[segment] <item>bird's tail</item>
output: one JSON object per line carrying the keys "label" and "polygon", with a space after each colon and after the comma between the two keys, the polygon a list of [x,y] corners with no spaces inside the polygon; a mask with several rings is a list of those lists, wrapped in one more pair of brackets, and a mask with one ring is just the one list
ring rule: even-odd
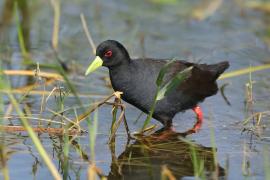
{"label": "bird's tail", "polygon": [[[206,97],[216,94],[218,90],[218,87],[216,81],[219,76],[229,67],[229,63],[226,61],[215,64],[208,65],[206,64],[201,64],[195,65],[193,69],[192,76],[188,82],[187,89],[193,89],[193,93],[194,94],[198,94],[196,95],[202,99]],[[200,87],[195,89],[194,88],[194,87]]]}
{"label": "bird's tail", "polygon": [[212,75],[213,79],[211,80],[215,81],[229,66],[229,62],[228,61],[224,61],[216,64],[208,65],[208,68],[210,72],[211,72],[213,76]]}

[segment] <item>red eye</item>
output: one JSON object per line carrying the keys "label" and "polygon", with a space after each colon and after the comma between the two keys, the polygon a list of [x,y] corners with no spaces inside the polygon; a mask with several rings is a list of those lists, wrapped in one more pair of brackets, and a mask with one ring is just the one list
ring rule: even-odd
{"label": "red eye", "polygon": [[111,57],[112,55],[112,51],[111,50],[107,51],[104,55],[106,57]]}

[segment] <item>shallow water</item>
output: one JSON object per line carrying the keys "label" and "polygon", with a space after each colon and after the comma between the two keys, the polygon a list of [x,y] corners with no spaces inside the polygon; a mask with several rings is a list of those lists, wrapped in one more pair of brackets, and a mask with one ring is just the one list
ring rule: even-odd
{"label": "shallow water", "polygon": [[[224,1],[215,14],[202,21],[192,20],[192,10],[200,4],[196,1],[177,1],[173,3],[157,3],[163,1],[107,1],[103,0],[97,1],[80,0],[75,2],[67,0],[61,3],[61,18],[58,55],[61,59],[71,70],[69,76],[79,94],[96,94],[86,97],[80,97],[83,104],[87,107],[93,102],[113,92],[111,88],[107,86],[108,80],[108,73],[105,68],[90,76],[84,77],[85,68],[89,63],[88,59],[94,57],[83,30],[79,15],[84,12],[91,33],[96,44],[107,39],[115,39],[125,44],[132,57],[139,57],[144,56],[150,57],[187,59],[194,62],[213,63],[225,60],[230,62],[230,71],[269,62],[270,51],[264,40],[264,35],[267,24],[267,15],[247,8],[238,1]],[[185,140],[190,140],[197,144],[196,151],[201,152],[198,156],[205,160],[205,170],[211,172],[213,163],[211,148],[215,142],[220,177],[223,177],[226,168],[228,179],[265,179],[263,151],[267,152],[269,159],[270,131],[269,115],[262,118],[262,124],[254,132],[259,134],[259,138],[248,132],[241,133],[244,127],[242,121],[252,113],[245,108],[246,92],[246,85],[250,78],[248,74],[241,76],[218,81],[220,86],[227,83],[225,94],[231,104],[227,105],[220,93],[215,96],[206,99],[201,105],[205,115],[205,122],[200,132],[189,136]],[[98,134],[96,139],[95,154],[96,164],[109,179],[120,179],[115,162],[120,162],[122,169],[122,174],[125,179],[159,179],[162,165],[166,165],[178,179],[192,179],[194,174],[190,152],[185,142],[181,140],[172,140],[166,143],[170,145],[151,151],[145,150],[144,143],[132,141],[130,147],[126,148],[126,135],[122,125],[117,134],[115,149],[115,157],[107,142],[112,118],[110,106],[103,106],[99,109],[98,124]],[[24,40],[29,43],[28,47],[33,63],[39,62],[42,70],[42,64],[57,64],[56,59],[51,48],[50,42],[53,25],[53,11],[49,2],[43,1],[28,1],[23,12],[28,12],[28,16],[20,16],[22,21],[26,23],[25,33],[30,36]],[[52,177],[26,133],[4,133],[7,149],[14,151],[9,158],[8,163],[11,179],[21,179],[22,175],[26,179],[47,179]],[[3,69],[35,69],[35,65],[29,67],[24,64],[17,38],[16,24],[12,16],[8,22],[3,13],[9,0],[2,0],[0,6],[2,17],[0,29],[0,53]],[[260,112],[269,110],[269,83],[270,79],[269,70],[251,74],[253,85],[253,102],[252,111]],[[79,156],[74,145],[70,147],[69,175],[70,179],[87,179],[88,162]],[[61,173],[62,141],[60,137],[43,134],[39,137]],[[195,121],[194,113],[187,111],[178,115],[173,119],[176,131],[182,132],[190,128]],[[126,114],[131,132],[138,131],[142,126],[145,115],[139,119],[138,123],[134,123],[141,111],[128,104]],[[32,115],[37,117],[40,111],[41,95],[31,95],[24,100],[31,106]],[[82,150],[90,157],[88,134],[83,134],[76,139]],[[23,86],[31,81],[27,77],[11,77],[13,88]],[[67,97],[64,104],[64,109],[79,105],[74,97]],[[54,97],[50,97],[46,107],[55,110],[59,110]],[[63,81],[46,87],[46,91],[51,91],[55,85],[68,87]],[[51,114],[44,112],[43,118],[51,118]],[[71,110],[66,116],[72,118],[75,113]],[[83,121],[82,127],[87,130],[87,124]],[[13,124],[19,124],[18,120],[12,119]],[[140,42],[144,38],[144,49]],[[160,125],[154,119],[151,123]],[[37,120],[32,120],[32,124],[37,124]],[[246,127],[254,127],[250,122]],[[82,113],[80,108],[77,113]]]}

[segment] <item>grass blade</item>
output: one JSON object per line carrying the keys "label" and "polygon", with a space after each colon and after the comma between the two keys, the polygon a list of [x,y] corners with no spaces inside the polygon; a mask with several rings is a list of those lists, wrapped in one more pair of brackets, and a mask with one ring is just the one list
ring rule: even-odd
{"label": "grass blade", "polygon": [[54,12],[54,20],[52,40],[52,45],[53,49],[57,50],[58,48],[59,29],[60,19],[60,0],[51,0],[51,2]]}
{"label": "grass blade", "polygon": [[23,31],[21,26],[20,23],[18,11],[18,4],[16,1],[14,8],[15,6],[15,17],[17,29],[19,44],[23,57],[26,58],[28,55],[25,45],[23,34]]}
{"label": "grass blade", "polygon": [[12,104],[20,117],[20,119],[23,125],[27,131],[35,146],[39,154],[44,161],[51,173],[55,180],[60,180],[62,179],[51,159],[42,145],[40,141],[37,136],[28,122],[26,118],[24,118],[24,114],[21,110],[16,100],[12,94],[8,92],[8,96]]}
{"label": "grass blade", "polygon": [[95,160],[95,144],[97,132],[98,124],[98,110],[97,108],[94,112],[94,115],[93,120],[91,125],[91,120],[88,119],[87,124],[88,122],[89,135],[90,145],[90,149],[91,159],[93,163]]}
{"label": "grass blade", "polygon": [[159,73],[157,78],[156,83],[157,86],[161,86],[161,85],[163,81],[163,79],[166,73],[168,68],[169,68],[171,64],[175,62],[175,59],[172,59],[172,60],[165,64],[161,69]]}
{"label": "grass blade", "polygon": [[190,68],[187,68],[180,72],[175,76],[159,90],[157,96],[157,101],[162,99],[170,92],[178,86],[186,79],[191,75],[191,71],[193,67],[188,67]]}
{"label": "grass blade", "polygon": [[174,60],[170,61],[163,66],[160,71],[156,80],[157,90],[154,97],[153,103],[150,109],[150,110],[141,130],[142,133],[146,127],[149,123],[151,119],[153,114],[158,100],[160,100],[165,97],[168,93],[180,84],[190,73],[192,67],[185,69],[179,73],[170,81],[161,88],[161,86],[163,83],[163,79],[166,73],[166,72],[172,63],[176,61],[173,59]]}
{"label": "grass blade", "polygon": [[230,72],[222,74],[218,79],[220,80],[223,79],[230,78],[246,74],[254,72],[263,70],[270,69],[270,64],[264,64],[266,65],[253,66],[245,68],[238,70],[237,70]]}

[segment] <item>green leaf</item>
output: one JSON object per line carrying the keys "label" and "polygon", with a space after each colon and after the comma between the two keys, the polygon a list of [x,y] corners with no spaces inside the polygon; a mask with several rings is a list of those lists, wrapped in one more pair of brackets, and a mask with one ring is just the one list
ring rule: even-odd
{"label": "green leaf", "polygon": [[161,85],[163,81],[163,79],[167,71],[167,70],[174,61],[175,63],[175,59],[172,59],[172,60],[165,64],[161,69],[158,75],[156,82],[156,84],[158,87],[161,86]]}
{"label": "green leaf", "polygon": [[156,100],[160,100],[164,98],[169,92],[173,90],[178,86],[186,79],[191,75],[191,71],[193,67],[189,67],[178,73],[167,83],[159,90],[157,96]]}

